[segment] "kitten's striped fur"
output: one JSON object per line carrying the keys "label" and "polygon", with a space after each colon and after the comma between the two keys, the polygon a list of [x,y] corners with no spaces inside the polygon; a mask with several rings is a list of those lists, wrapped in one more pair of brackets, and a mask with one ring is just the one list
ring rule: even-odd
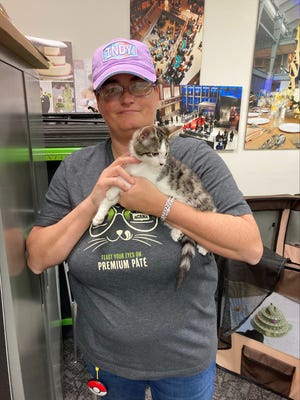
{"label": "kitten's striped fur", "polygon": [[[190,205],[202,211],[216,211],[212,198],[205,190],[198,176],[187,166],[169,154],[169,141],[166,129],[154,126],[148,126],[139,129],[135,132],[130,143],[130,154],[142,162],[138,164],[131,164],[126,167],[129,173],[135,176],[142,176],[146,178],[156,185],[160,191],[180,201]],[[195,254],[196,242],[177,229],[171,227],[171,237],[176,241],[180,241],[182,246],[182,250],[180,263],[176,281],[176,288],[180,287],[186,274],[190,268],[191,261]],[[93,220],[93,224],[96,225],[102,222],[110,207],[118,202],[120,192],[118,188],[111,188],[107,193],[106,198],[100,205],[98,212]],[[198,245],[198,251],[203,255],[207,254],[207,250]]]}

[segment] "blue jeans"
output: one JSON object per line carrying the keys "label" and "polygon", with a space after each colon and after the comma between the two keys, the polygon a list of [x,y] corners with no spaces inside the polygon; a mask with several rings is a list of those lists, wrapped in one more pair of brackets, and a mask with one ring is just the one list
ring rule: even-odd
{"label": "blue jeans", "polygon": [[[107,395],[102,399],[113,400],[145,400],[145,391],[147,387],[151,387],[152,400],[212,400],[214,389],[216,366],[214,361],[207,369],[198,374],[192,376],[179,378],[168,378],[156,380],[131,380],[117,376],[103,370],[99,370],[99,380],[104,383],[107,389]],[[90,364],[88,364],[88,368],[95,379],[95,368]]]}

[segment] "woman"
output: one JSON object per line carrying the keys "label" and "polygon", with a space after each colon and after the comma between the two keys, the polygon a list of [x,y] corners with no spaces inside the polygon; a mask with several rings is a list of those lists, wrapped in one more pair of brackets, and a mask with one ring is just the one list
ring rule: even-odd
{"label": "woman", "polygon": [[[93,83],[99,111],[110,129],[110,140],[74,153],[61,163],[50,185],[43,208],[27,240],[29,266],[36,274],[67,259],[70,269],[71,288],[78,306],[77,329],[79,346],[93,374],[100,367],[100,378],[108,387],[108,400],[144,400],[146,387],[150,385],[153,400],[204,400],[212,398],[214,382],[217,339],[214,295],[217,282],[217,269],[212,252],[256,265],[262,256],[262,245],[258,229],[250,211],[227,168],[218,155],[202,141],[177,137],[171,141],[171,153],[190,166],[201,178],[206,188],[213,197],[218,209],[218,213],[202,212],[178,201],[166,208],[168,198],[146,179],[130,176],[123,167],[127,164],[138,162],[135,158],[128,156],[128,144],[136,128],[154,123],[159,96],[154,66],[147,46],[135,40],[116,39],[96,50],[93,59]],[[171,240],[169,228],[159,219],[164,211],[168,224],[178,228],[210,252],[205,256],[196,255],[182,287],[177,292],[174,287],[174,280],[180,256],[180,244]],[[92,227],[91,222],[105,193],[112,185],[122,188],[119,204],[113,208],[101,227]]]}

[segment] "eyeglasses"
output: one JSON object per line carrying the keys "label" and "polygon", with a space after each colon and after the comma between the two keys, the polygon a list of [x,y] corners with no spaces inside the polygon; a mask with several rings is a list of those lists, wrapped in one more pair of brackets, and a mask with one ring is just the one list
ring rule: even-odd
{"label": "eyeglasses", "polygon": [[117,83],[109,83],[103,86],[99,89],[98,93],[102,98],[106,100],[119,99],[123,94],[125,90],[128,90],[130,94],[136,97],[141,97],[146,96],[150,94],[153,88],[157,85],[154,83],[143,81],[132,81],[126,88]]}

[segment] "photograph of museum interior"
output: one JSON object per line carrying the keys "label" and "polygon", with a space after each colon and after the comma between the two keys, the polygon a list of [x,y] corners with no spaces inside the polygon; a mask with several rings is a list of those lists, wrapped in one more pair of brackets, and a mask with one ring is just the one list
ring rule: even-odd
{"label": "photograph of museum interior", "polygon": [[131,0],[130,5],[130,26],[132,39],[141,40],[148,45],[152,55],[160,86],[160,105],[157,114],[157,124],[168,126],[171,134],[179,134],[185,137],[191,135],[205,141],[216,150],[232,150],[236,148],[241,97],[242,88],[199,86],[202,53],[203,35],[203,25],[205,8],[203,0],[193,1],[186,0],[166,1],[153,1]]}
{"label": "photograph of museum interior", "polygon": [[140,40],[147,44],[151,52],[158,77],[170,84],[199,84],[201,62],[204,10],[204,0],[175,0],[171,1],[158,0],[154,1],[130,0],[130,34],[132,39]]}
{"label": "photograph of museum interior", "polygon": [[299,5],[299,0],[266,0],[259,3],[258,19],[254,55],[248,118],[247,123],[247,130],[245,138],[245,149],[295,149],[300,147],[300,139],[299,134],[300,130],[299,119],[300,112],[299,91],[299,54],[300,50]]}
{"label": "photograph of museum interior", "polygon": [[181,118],[181,130],[179,135],[185,137],[192,136],[206,141],[214,150],[232,150],[236,148],[238,140],[238,134],[240,114],[240,108],[242,93],[242,87],[224,86],[181,85],[181,100],[183,115]]}

